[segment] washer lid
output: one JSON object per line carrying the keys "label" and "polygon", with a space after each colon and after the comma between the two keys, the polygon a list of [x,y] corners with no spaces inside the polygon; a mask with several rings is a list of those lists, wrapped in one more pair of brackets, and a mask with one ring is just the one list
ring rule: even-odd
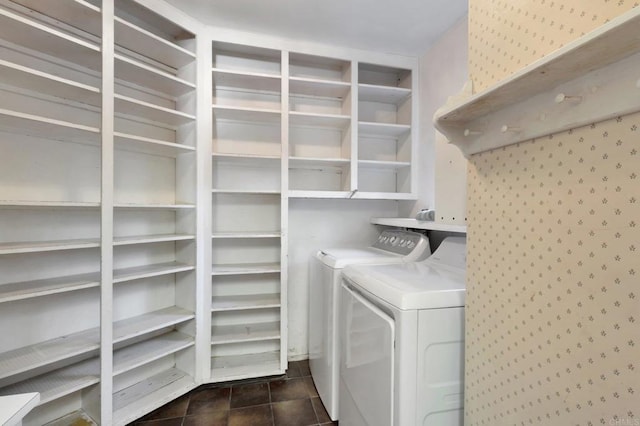
{"label": "washer lid", "polygon": [[330,267],[336,269],[342,269],[348,265],[357,264],[365,264],[396,263],[404,261],[402,255],[370,247],[361,248],[339,248],[325,249],[317,252],[316,257],[325,264]]}
{"label": "washer lid", "polygon": [[465,273],[464,269],[441,265],[436,267],[426,262],[415,262],[398,264],[369,266],[350,266],[344,270],[343,277],[354,285],[402,310],[427,309],[455,307],[463,307],[465,302]]}

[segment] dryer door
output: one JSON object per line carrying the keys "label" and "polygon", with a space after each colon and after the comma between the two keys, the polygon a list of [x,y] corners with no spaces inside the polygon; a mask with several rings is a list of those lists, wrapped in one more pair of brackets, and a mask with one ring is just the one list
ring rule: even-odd
{"label": "dryer door", "polygon": [[351,289],[343,283],[341,291],[341,314],[342,318],[341,331],[340,388],[339,415],[340,423],[348,425],[389,426],[393,424],[393,397],[395,324],[393,319],[377,307],[373,303]]}

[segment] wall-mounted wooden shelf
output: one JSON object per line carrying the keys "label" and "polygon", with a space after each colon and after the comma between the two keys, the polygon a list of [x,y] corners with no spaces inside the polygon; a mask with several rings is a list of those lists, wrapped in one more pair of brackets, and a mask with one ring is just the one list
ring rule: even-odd
{"label": "wall-mounted wooden shelf", "polygon": [[640,8],[635,8],[524,68],[499,84],[464,99],[458,97],[438,110],[434,117],[436,127],[467,156],[635,112],[640,110],[640,91],[638,70],[640,66]]}
{"label": "wall-mounted wooden shelf", "polygon": [[421,221],[411,218],[371,218],[371,224],[406,228],[428,230],[461,233],[467,233],[467,227],[463,225],[455,225],[443,224],[427,221]]}

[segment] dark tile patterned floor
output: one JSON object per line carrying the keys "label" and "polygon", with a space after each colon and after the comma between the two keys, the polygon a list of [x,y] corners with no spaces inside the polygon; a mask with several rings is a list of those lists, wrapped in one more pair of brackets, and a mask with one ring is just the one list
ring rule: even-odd
{"label": "dark tile patterned floor", "polygon": [[137,426],[309,426],[338,424],[330,419],[319,397],[311,377],[307,360],[296,362],[290,362],[286,374],[282,376],[200,386],[189,393],[169,403],[131,424]]}

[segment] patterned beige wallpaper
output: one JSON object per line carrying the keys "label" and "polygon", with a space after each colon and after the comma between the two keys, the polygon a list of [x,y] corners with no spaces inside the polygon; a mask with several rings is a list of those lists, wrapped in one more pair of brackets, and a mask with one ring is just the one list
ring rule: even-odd
{"label": "patterned beige wallpaper", "polygon": [[636,0],[469,0],[469,63],[470,73],[474,83],[474,91],[480,91],[505,78],[529,64],[619,15],[640,4]]}
{"label": "patterned beige wallpaper", "polygon": [[[466,346],[465,425],[640,425],[640,117],[639,113],[473,156],[469,165],[468,186],[468,280]],[[617,15],[639,4],[628,0],[568,1],[540,1],[470,0],[470,72],[477,90],[488,86]]]}

